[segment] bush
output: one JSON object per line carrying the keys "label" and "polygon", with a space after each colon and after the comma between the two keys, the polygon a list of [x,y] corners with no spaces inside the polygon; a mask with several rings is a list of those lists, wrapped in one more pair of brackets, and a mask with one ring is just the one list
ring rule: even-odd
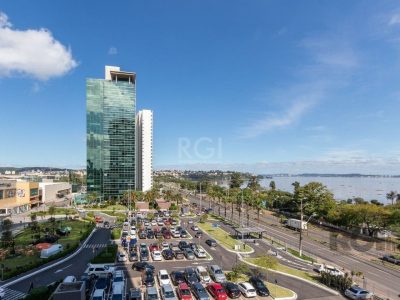
{"label": "bush", "polygon": [[119,228],[113,228],[111,232],[111,239],[116,240],[114,239],[119,239],[121,235],[121,230],[123,229]]}
{"label": "bush", "polygon": [[352,286],[352,281],[351,277],[349,277],[348,273],[345,273],[345,276],[336,276],[325,272],[321,272],[321,274],[320,281],[324,284],[339,291],[344,292],[344,291]]}

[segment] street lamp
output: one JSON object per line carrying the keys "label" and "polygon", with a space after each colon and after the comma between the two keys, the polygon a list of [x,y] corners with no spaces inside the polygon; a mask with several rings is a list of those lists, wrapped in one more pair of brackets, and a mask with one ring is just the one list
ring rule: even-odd
{"label": "street lamp", "polygon": [[202,197],[201,184],[201,180],[199,184],[200,192],[200,215],[202,211]]}
{"label": "street lamp", "polygon": [[[300,259],[302,256],[302,245],[303,235],[302,237],[303,229],[303,220],[304,216],[303,211],[304,206],[303,205],[303,198],[301,198],[300,201],[300,210],[301,216],[300,221],[300,226],[299,243],[299,253]],[[312,213],[305,224],[309,224],[308,223],[312,217],[313,217],[317,214],[313,213]]]}

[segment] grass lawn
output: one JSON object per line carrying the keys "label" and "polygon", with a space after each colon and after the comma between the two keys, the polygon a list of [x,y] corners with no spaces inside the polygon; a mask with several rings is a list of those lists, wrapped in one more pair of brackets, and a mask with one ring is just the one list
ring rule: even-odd
{"label": "grass lawn", "polygon": [[300,256],[299,251],[289,248],[286,250],[293,255],[304,260],[308,261],[313,263],[314,261],[314,259],[310,257],[303,254],[304,255]]}
{"label": "grass lawn", "polygon": [[[44,260],[40,258],[40,252],[33,250],[34,251],[22,252],[26,254],[13,257],[9,257],[1,261],[9,271],[4,272],[5,278],[6,278],[10,275],[9,272],[14,272],[19,269],[26,271],[26,269],[33,268],[39,265]],[[56,227],[57,228],[63,226],[68,226],[72,228],[71,232],[68,236],[60,237],[58,243],[62,244],[65,250],[71,249],[75,247],[79,244],[80,240],[85,233],[93,227],[87,222],[76,220],[69,220],[67,221],[58,221]],[[32,233],[30,228],[26,228],[15,237],[16,250],[22,247],[26,247],[34,249],[32,246],[28,246],[32,243]],[[44,223],[40,223],[41,228],[50,227],[49,221]]]}
{"label": "grass lawn", "polygon": [[[73,215],[77,214],[77,213],[76,209],[72,208],[63,208],[57,207],[56,206],[54,215]],[[36,214],[37,216],[41,216],[50,215],[48,211],[41,211],[37,212],[34,212],[30,214]]]}
{"label": "grass lawn", "polygon": [[251,252],[251,248],[247,245],[244,249],[244,243],[240,241],[235,239],[229,235],[229,233],[218,227],[214,228],[210,222],[206,222],[204,223],[197,223],[198,227],[205,232],[206,232],[220,244],[228,249],[233,250],[235,245],[240,245],[241,249],[240,251],[237,252],[246,253]]}
{"label": "grass lawn", "polygon": [[[288,267],[279,263],[271,269],[278,271],[292,275],[311,281],[318,282],[318,275],[299,270]],[[245,258],[245,261],[252,263],[256,265],[259,265],[258,260],[257,258]]]}
{"label": "grass lawn", "polygon": [[88,208],[86,209],[95,210],[112,210],[110,211],[115,210],[126,210],[128,209],[127,206],[122,205],[118,204],[114,205],[110,205],[105,207],[100,207]]}

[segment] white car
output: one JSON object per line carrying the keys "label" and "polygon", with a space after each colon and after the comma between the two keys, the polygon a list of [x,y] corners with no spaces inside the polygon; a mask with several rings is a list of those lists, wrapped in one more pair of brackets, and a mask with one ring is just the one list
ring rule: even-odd
{"label": "white car", "polygon": [[168,250],[170,248],[168,242],[162,242],[162,250]]}
{"label": "white car", "polygon": [[152,255],[153,262],[154,261],[160,261],[162,260],[162,256],[160,251],[154,250],[156,251],[153,251],[151,255]]}
{"label": "white car", "polygon": [[318,268],[318,272],[324,272],[334,276],[344,276],[344,272],[343,272],[337,268],[333,266],[323,264]]}
{"label": "white car", "polygon": [[[66,276],[63,281],[63,283],[72,283],[76,282],[76,277],[71,275],[70,276]],[[1,296],[0,298],[1,300]]]}
{"label": "white car", "polygon": [[158,272],[158,280],[160,285],[170,284],[170,280],[167,270],[163,269]]}
{"label": "white car", "polygon": [[211,283],[211,278],[205,267],[201,266],[197,266],[199,267],[196,267],[195,272],[197,276],[202,283]]}
{"label": "white car", "polygon": [[157,224],[156,220],[152,220],[151,225],[153,226],[157,226]]}
{"label": "white car", "polygon": [[191,218],[188,222],[188,224],[193,224],[193,220]]}
{"label": "white car", "polygon": [[164,224],[165,223],[161,220],[158,220],[157,223],[158,226],[163,226]]}
{"label": "white car", "polygon": [[164,215],[165,217],[169,217],[170,216],[169,212],[165,212]]}
{"label": "white car", "polygon": [[249,283],[247,282],[242,282],[238,284],[238,287],[241,292],[244,296],[248,298],[252,297],[256,297],[257,295],[255,288]]}
{"label": "white car", "polygon": [[181,236],[181,235],[180,231],[176,230],[171,230],[171,233],[174,238],[180,238]]}
{"label": "white car", "polygon": [[118,252],[118,262],[123,262],[127,261],[127,256],[126,254],[122,252]]}
{"label": "white car", "polygon": [[373,299],[374,294],[362,288],[357,286],[353,286],[345,291],[345,295],[349,298],[352,299]]}
{"label": "white car", "polygon": [[130,234],[131,236],[136,235],[136,230],[135,229],[131,229],[130,232]]}
{"label": "white car", "polygon": [[203,249],[199,248],[197,248],[194,252],[194,253],[197,257],[198,258],[206,258],[206,253]]}

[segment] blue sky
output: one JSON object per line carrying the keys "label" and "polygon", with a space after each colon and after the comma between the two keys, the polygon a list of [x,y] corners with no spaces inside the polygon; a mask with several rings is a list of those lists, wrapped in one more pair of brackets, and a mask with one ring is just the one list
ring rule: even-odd
{"label": "blue sky", "polygon": [[31,165],[77,167],[85,165],[85,77],[103,78],[105,65],[119,65],[122,69],[137,72],[137,106],[154,110],[155,165],[159,167],[232,168],[259,172],[328,172],[399,173],[400,161],[399,117],[400,101],[400,6],[398,1],[339,1],[195,0],[123,1],[117,5],[111,1],[81,1],[77,2],[40,0],[36,1],[6,0],[0,3],[0,141],[0,166],[26,166]]}

